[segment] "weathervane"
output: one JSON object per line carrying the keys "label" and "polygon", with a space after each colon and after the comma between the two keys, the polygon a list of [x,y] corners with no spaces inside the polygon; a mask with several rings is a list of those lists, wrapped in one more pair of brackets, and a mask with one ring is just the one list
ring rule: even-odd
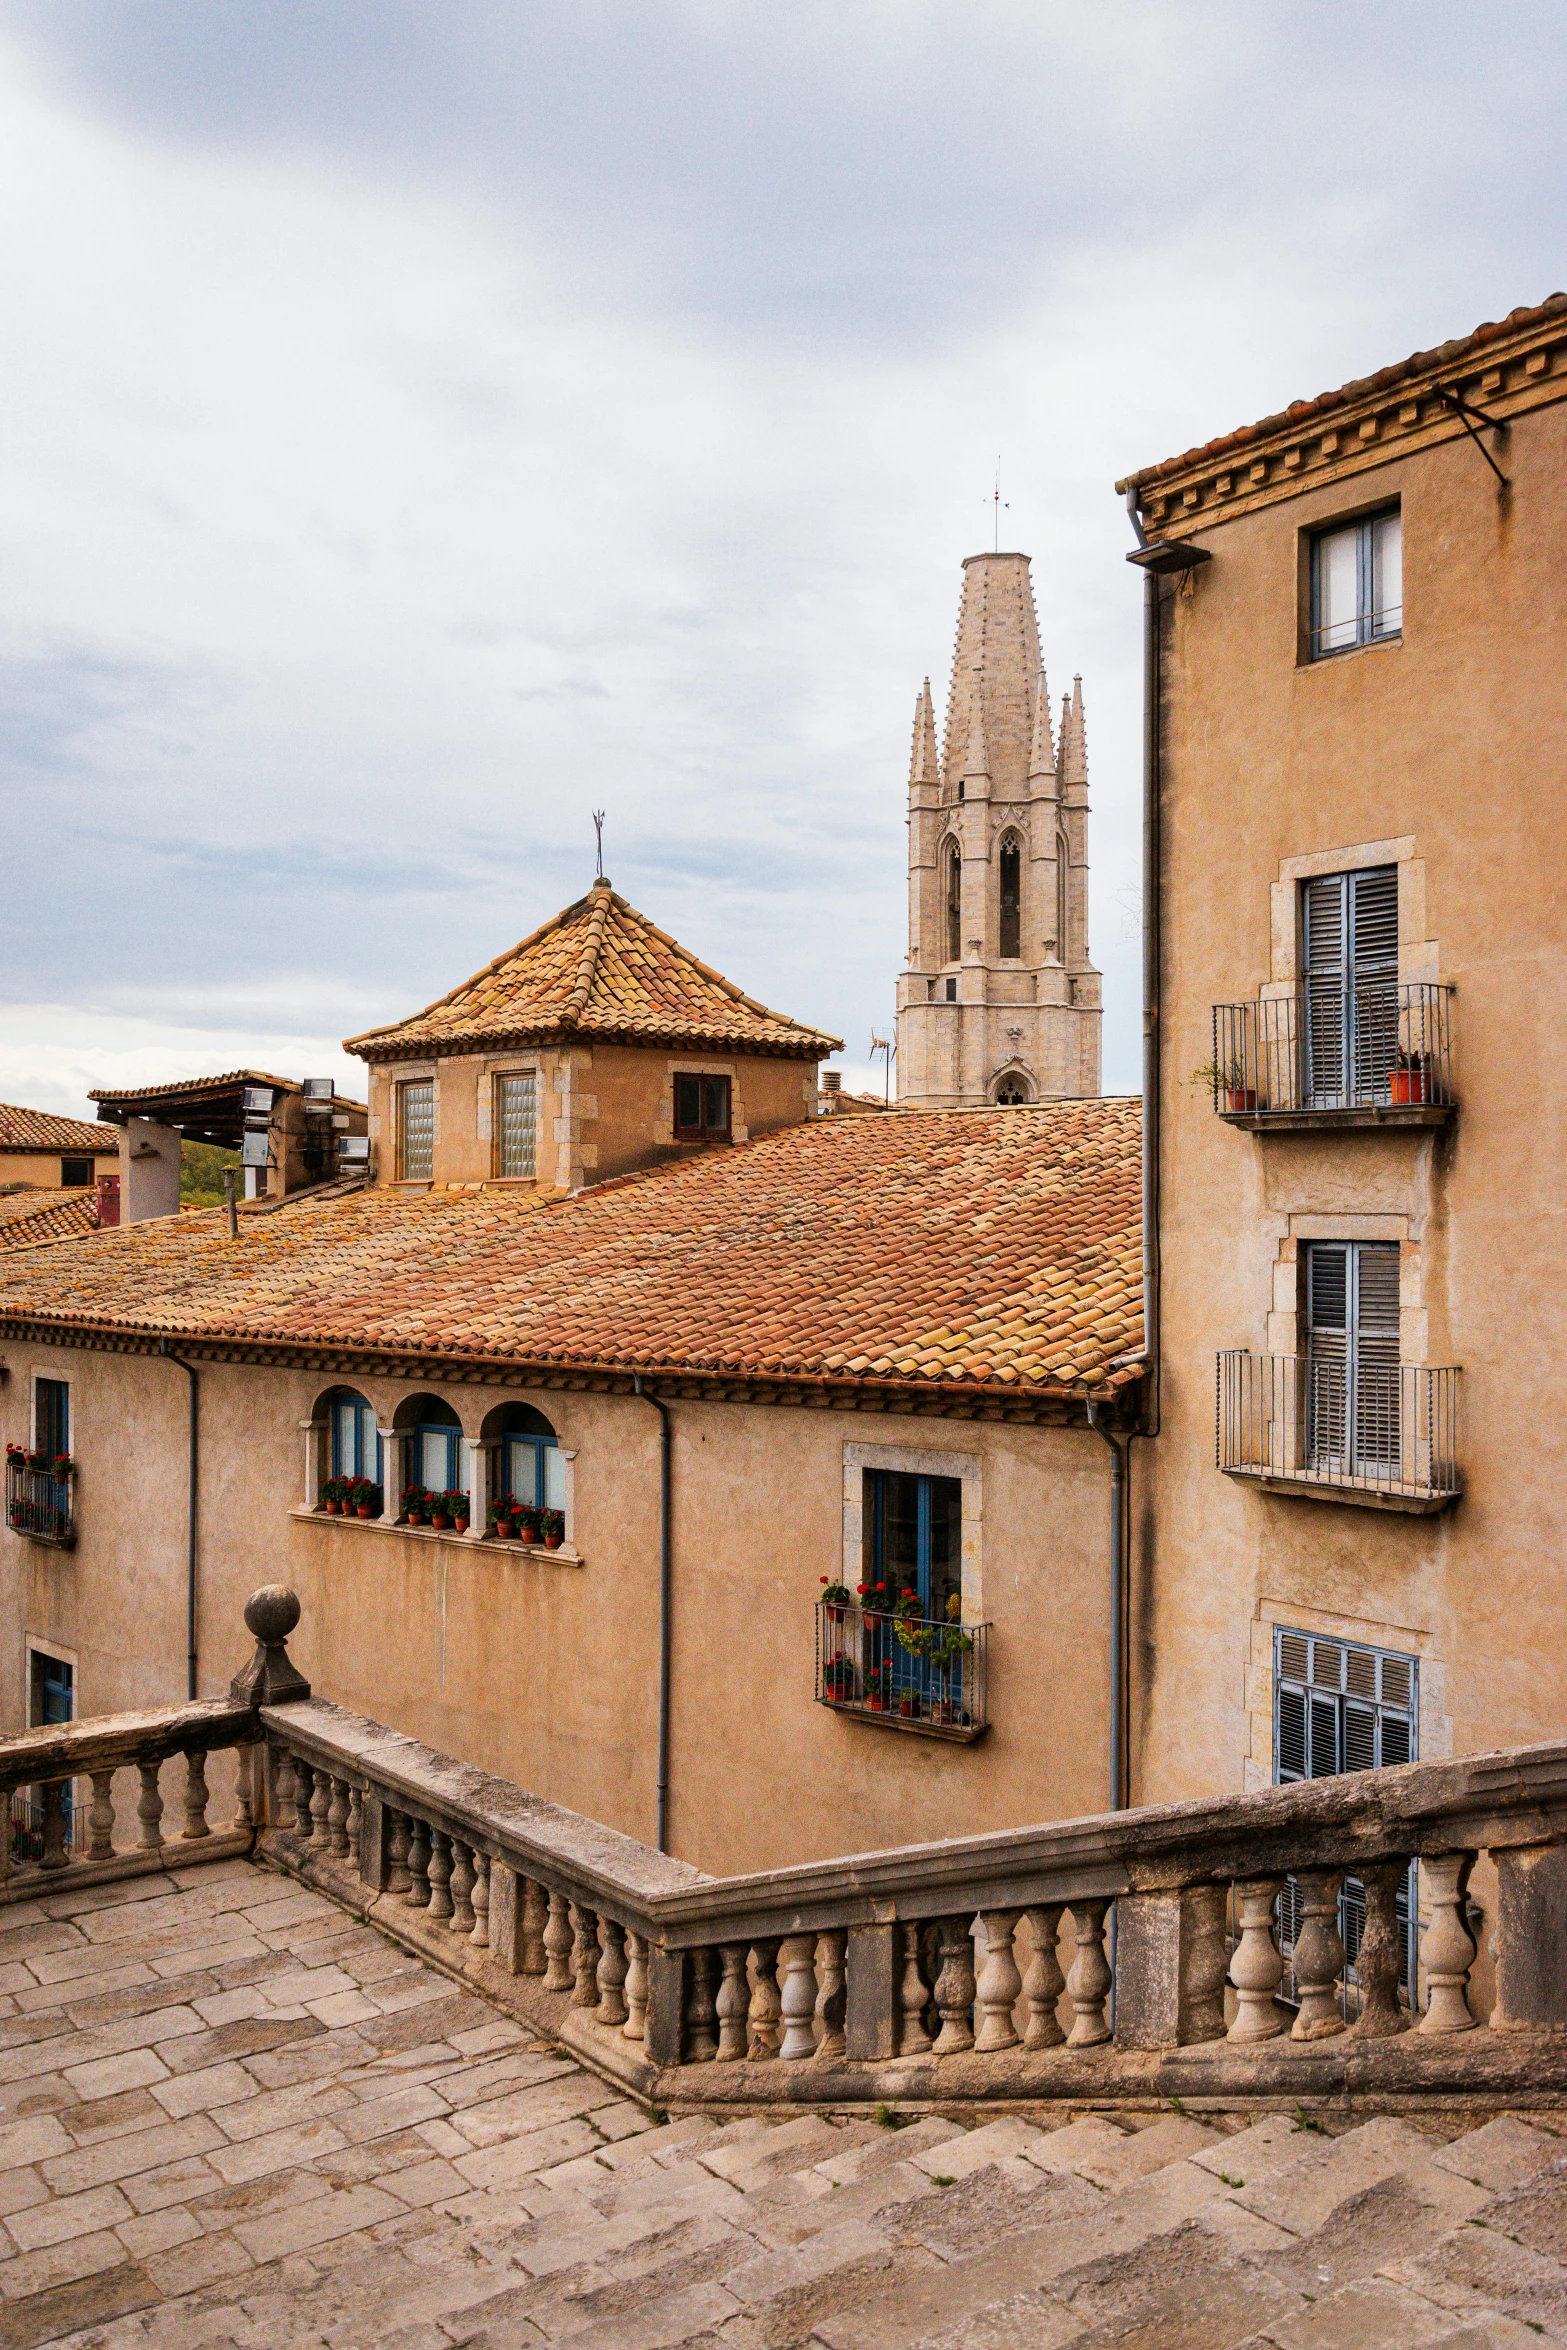
{"label": "weathervane", "polygon": [[606,812],[601,809],[592,812],[597,844],[597,877],[600,881],[604,878],[603,849],[603,828]]}
{"label": "weathervane", "polygon": [[1010,503],[1002,501],[1000,497],[1000,481],[1001,459],[998,453],[992,502],[994,527],[993,551],[999,554],[999,519],[1001,511],[1010,511]]}

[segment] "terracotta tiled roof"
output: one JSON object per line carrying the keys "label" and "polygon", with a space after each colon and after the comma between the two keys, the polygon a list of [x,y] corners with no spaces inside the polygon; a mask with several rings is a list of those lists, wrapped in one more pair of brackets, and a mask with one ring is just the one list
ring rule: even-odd
{"label": "terracotta tiled roof", "polygon": [[214,1076],[205,1076],[153,1086],[144,1085],[119,1088],[93,1088],[89,1097],[99,1103],[133,1101],[161,1093],[195,1096],[212,1092],[225,1092],[239,1086],[270,1087],[276,1091],[297,1092],[301,1090],[297,1081],[250,1069],[242,1069]]}
{"label": "terracotta tiled roof", "polygon": [[95,1188],[47,1188],[39,1187],[0,1196],[0,1251],[34,1246],[42,1242],[78,1238],[97,1230],[97,1197]]}
{"label": "terracotta tiled roof", "polygon": [[102,1154],[118,1152],[120,1137],[117,1127],[72,1118],[13,1105],[0,1104],[0,1150]]}
{"label": "terracotta tiled roof", "polygon": [[371,1061],[583,1038],[690,1047],[713,1047],[820,1061],[841,1043],[755,1002],[646,919],[606,883],[596,883],[589,893],[439,1001],[402,1022],[346,1040],[344,1049]]}
{"label": "terracotta tiled roof", "polygon": [[605,1184],[554,1206],[501,1188],[411,1194],[369,1189],[324,1205],[303,1200],[246,1221],[236,1247],[221,1212],[134,1225],[0,1269],[0,1330],[61,1328],[119,1334],[133,1344],[164,1333],[255,1348],[504,1363],[524,1373],[639,1371],[735,1380],[1043,1397],[1117,1385],[1130,1374],[1114,1365],[1141,1345],[1138,1102],[1117,1097],[1012,1108],[813,1120],[755,1141]]}
{"label": "terracotta tiled roof", "polygon": [[1387,391],[1411,378],[1454,368],[1500,339],[1541,324],[1567,309],[1567,293],[1555,292],[1539,305],[1516,308],[1503,320],[1485,322],[1467,335],[1412,355],[1369,376],[1289,405],[1286,409],[1187,450],[1184,454],[1144,467],[1116,483],[1117,491],[1149,485],[1161,478],[1228,453],[1362,399]]}

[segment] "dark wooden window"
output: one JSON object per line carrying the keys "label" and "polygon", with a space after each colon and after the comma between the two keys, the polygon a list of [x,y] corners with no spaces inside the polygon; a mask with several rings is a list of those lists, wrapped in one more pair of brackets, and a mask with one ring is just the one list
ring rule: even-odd
{"label": "dark wooden window", "polygon": [[1021,861],[1019,844],[1010,838],[1002,845],[999,862],[1000,892],[999,927],[999,953],[1002,958],[1019,958],[1021,954]]}
{"label": "dark wooden window", "polygon": [[52,1459],[70,1454],[69,1384],[64,1381],[40,1378],[35,1381],[35,1426],[34,1449]]}
{"label": "dark wooden window", "polygon": [[729,1078],[680,1074],[675,1077],[675,1132],[677,1139],[721,1139],[729,1136],[731,1125],[731,1087]]}
{"label": "dark wooden window", "polygon": [[34,1728],[72,1722],[74,1718],[74,1675],[71,1663],[34,1648],[30,1656],[29,1726]]}
{"label": "dark wooden window", "polygon": [[93,1184],[95,1171],[92,1157],[63,1157],[61,1161],[61,1174],[60,1179],[62,1187],[82,1187]]}

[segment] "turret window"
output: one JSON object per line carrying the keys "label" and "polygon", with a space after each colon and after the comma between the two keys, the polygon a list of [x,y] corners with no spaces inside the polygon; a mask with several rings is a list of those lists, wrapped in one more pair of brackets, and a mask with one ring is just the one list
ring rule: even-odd
{"label": "turret window", "polygon": [[945,894],[946,962],[961,961],[961,853],[956,840],[949,840],[946,852],[946,887]]}
{"label": "turret window", "polygon": [[728,1138],[731,1130],[731,1088],[729,1078],[678,1074],[675,1079],[675,1135],[678,1140],[711,1140]]}
{"label": "turret window", "polygon": [[537,1081],[534,1071],[499,1077],[496,1081],[495,1103],[496,1171],[500,1177],[533,1179],[536,1175]]}
{"label": "turret window", "polygon": [[1000,883],[999,952],[1003,959],[1021,957],[1021,861],[1019,843],[1010,837],[1002,844],[999,862]]}
{"label": "turret window", "polygon": [[433,1175],[434,1093],[433,1082],[428,1081],[403,1083],[397,1088],[398,1110],[398,1170],[400,1178],[407,1181],[430,1181]]}

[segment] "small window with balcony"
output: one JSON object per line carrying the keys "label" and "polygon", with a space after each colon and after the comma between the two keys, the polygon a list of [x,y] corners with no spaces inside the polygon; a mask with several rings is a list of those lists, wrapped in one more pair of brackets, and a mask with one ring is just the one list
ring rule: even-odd
{"label": "small window with balcony", "polygon": [[10,1444],[6,1445],[6,1522],[13,1532],[67,1548],[74,1546],[76,1534],[74,1516],[75,1466],[70,1454],[70,1387],[66,1381],[38,1377],[33,1384],[33,1442],[31,1448]]}
{"label": "small window with balcony", "polygon": [[1397,508],[1314,534],[1310,550],[1310,659],[1317,660],[1377,642],[1399,638],[1402,628],[1401,515]]}
{"label": "small window with balcony", "polygon": [[499,1076],[495,1082],[494,1132],[495,1136],[495,1173],[502,1178],[534,1180],[537,1168],[537,1076],[533,1071]]}
{"label": "small window with balcony", "polygon": [[727,1077],[677,1074],[674,1080],[675,1136],[677,1140],[725,1140],[731,1133],[731,1080]]}
{"label": "small window with balcony", "polygon": [[404,1082],[397,1087],[397,1120],[398,1172],[400,1180],[429,1182],[433,1177],[434,1089],[432,1080]]}

